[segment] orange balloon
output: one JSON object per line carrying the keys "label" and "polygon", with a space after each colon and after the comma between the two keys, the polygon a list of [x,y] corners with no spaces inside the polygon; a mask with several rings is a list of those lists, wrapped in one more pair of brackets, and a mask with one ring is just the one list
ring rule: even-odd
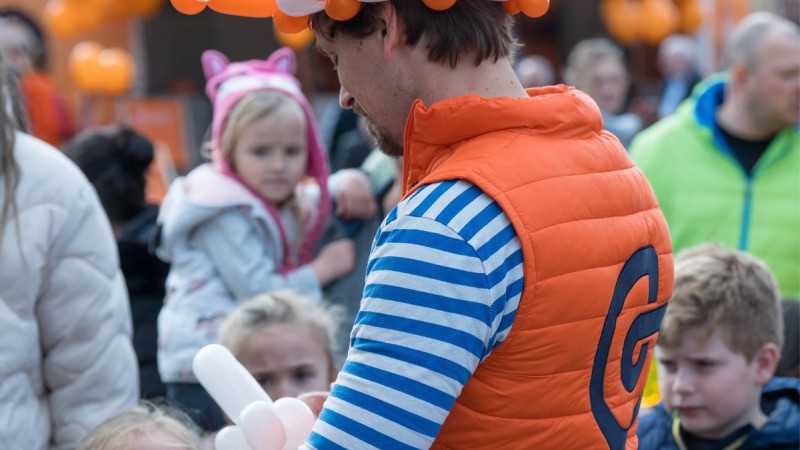
{"label": "orange balloon", "polygon": [[127,3],[117,0],[87,0],[88,6],[102,11],[105,18],[115,20],[120,20],[128,18],[132,13],[130,8]]}
{"label": "orange balloon", "polygon": [[309,22],[309,16],[300,16],[296,17],[287,15],[281,11],[277,11],[273,17],[274,26],[281,32],[289,34],[294,34],[302,32],[304,29],[308,28]]}
{"label": "orange balloon", "polygon": [[81,27],[80,20],[73,6],[62,0],[48,0],[44,7],[43,16],[43,22],[48,31],[57,37],[65,38],[70,37],[78,33]]}
{"label": "orange balloon", "polygon": [[197,0],[170,0],[173,7],[178,11],[184,14],[189,15],[194,15],[199,13],[203,11],[207,7],[208,3],[203,1]]}
{"label": "orange balloon", "polygon": [[69,12],[75,22],[74,25],[78,33],[93,30],[99,27],[105,19],[105,11],[97,7],[92,1],[70,0],[64,0],[64,6]]}
{"label": "orange balloon", "polygon": [[264,18],[273,16],[278,10],[277,5],[274,0],[269,1],[261,0],[209,0],[209,8],[220,13],[239,16],[247,17]]}
{"label": "orange balloon", "polygon": [[70,53],[68,60],[69,70],[73,83],[81,90],[89,92],[95,92],[99,90],[99,86],[102,75],[98,60],[98,56],[103,49],[102,45],[94,41],[82,41],[74,46]]}
{"label": "orange balloon", "polygon": [[680,28],[687,33],[691,33],[697,30],[702,25],[704,18],[704,14],[702,8],[697,0],[684,0],[680,6]]}
{"label": "orange balloon", "polygon": [[131,15],[135,15],[149,17],[154,15],[160,11],[164,4],[164,0],[126,0]]}
{"label": "orange balloon", "polygon": [[646,42],[652,45],[656,45],[678,28],[680,19],[679,13],[674,3],[670,0],[643,0],[641,4],[641,13],[639,34]]}
{"label": "orange balloon", "polygon": [[359,11],[361,7],[361,2],[358,0],[327,0],[325,6],[325,10],[328,16],[339,21],[345,21],[354,17]]}
{"label": "orange balloon", "polygon": [[434,10],[440,11],[448,9],[455,4],[456,0],[423,0],[424,3],[430,8]]}
{"label": "orange balloon", "polygon": [[517,0],[519,6],[524,14],[532,18],[537,18],[542,16],[548,11],[550,4],[549,0]]}
{"label": "orange balloon", "polygon": [[101,51],[98,55],[97,59],[103,78],[103,82],[100,87],[100,91],[112,95],[118,95],[123,93],[131,87],[133,80],[133,60],[126,50],[119,48],[108,48]]}
{"label": "orange balloon", "polygon": [[611,36],[620,43],[626,45],[632,44],[639,40],[639,27],[637,23],[639,16],[640,7],[638,1],[624,0],[604,0],[600,5],[600,14]]}
{"label": "orange balloon", "polygon": [[522,10],[521,9],[517,1],[518,0],[507,0],[503,1],[503,6],[506,13],[513,15],[518,13]]}
{"label": "orange balloon", "polygon": [[297,33],[292,34],[284,33],[279,30],[275,27],[272,27],[276,38],[281,45],[286,46],[298,51],[307,48],[313,41],[315,37],[314,33],[311,29],[307,28]]}

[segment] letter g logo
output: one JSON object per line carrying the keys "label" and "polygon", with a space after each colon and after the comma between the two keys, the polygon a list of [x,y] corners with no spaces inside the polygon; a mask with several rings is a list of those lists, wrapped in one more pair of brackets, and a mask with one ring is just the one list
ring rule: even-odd
{"label": "letter g logo", "polygon": [[[595,356],[589,390],[592,413],[611,450],[624,449],[627,435],[637,416],[640,403],[636,404],[630,423],[625,426],[620,425],[606,402],[604,392],[605,376],[612,342],[617,325],[617,319],[623,308],[625,301],[636,282],[645,276],[649,277],[649,286],[647,303],[653,303],[657,301],[658,281],[658,258],[655,250],[651,245],[636,251],[624,265],[616,283],[608,313],[606,317]],[[633,362],[634,351],[638,342],[657,332],[666,308],[665,304],[655,309],[642,313],[634,319],[625,337],[620,369],[622,385],[628,392],[632,392],[641,376],[649,344],[643,344],[635,362]]]}

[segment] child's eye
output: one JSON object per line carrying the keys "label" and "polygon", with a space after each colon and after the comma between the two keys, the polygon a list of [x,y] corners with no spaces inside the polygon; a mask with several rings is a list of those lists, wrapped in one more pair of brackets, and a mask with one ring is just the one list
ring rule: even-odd
{"label": "child's eye", "polygon": [[672,361],[664,360],[660,360],[658,361],[662,368],[668,372],[669,373],[674,373],[676,369],[676,364]]}
{"label": "child's eye", "polygon": [[288,147],[286,150],[286,154],[292,156],[297,156],[301,155],[303,150],[299,147]]}
{"label": "child's eye", "polygon": [[715,362],[711,361],[700,361],[696,363],[696,366],[701,370],[708,370],[716,366],[717,365]]}
{"label": "child's eye", "polygon": [[316,372],[309,370],[303,370],[305,371],[300,371],[296,373],[295,374],[295,378],[300,381],[306,381],[316,376]]}
{"label": "child's eye", "polygon": [[258,384],[265,388],[271,385],[274,381],[272,376],[264,375],[260,376],[255,377]]}

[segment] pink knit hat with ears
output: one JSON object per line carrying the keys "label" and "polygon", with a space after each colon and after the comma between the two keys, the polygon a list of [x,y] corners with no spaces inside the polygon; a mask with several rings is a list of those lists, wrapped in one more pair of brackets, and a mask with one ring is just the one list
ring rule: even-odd
{"label": "pink knit hat with ears", "polygon": [[[319,208],[314,213],[302,242],[297,263],[285,262],[282,272],[289,271],[297,265],[310,262],[313,258],[313,252],[330,212],[330,196],[327,186],[328,172],[326,154],[318,134],[316,120],[310,105],[300,88],[300,83],[293,75],[296,69],[295,56],[290,48],[281,48],[275,52],[266,60],[252,60],[232,63],[221,53],[215,50],[207,50],[202,55],[202,62],[205,75],[207,79],[206,92],[213,105],[211,144],[212,165],[223,174],[243,182],[233,171],[220,146],[220,139],[228,117],[234,106],[246,95],[257,91],[272,90],[281,92],[293,99],[302,107],[306,120],[308,151],[307,175],[315,179],[319,186],[320,194]],[[280,229],[283,241],[285,256],[292,253],[277,211],[273,204],[251,190],[254,195],[261,199],[266,209]]]}

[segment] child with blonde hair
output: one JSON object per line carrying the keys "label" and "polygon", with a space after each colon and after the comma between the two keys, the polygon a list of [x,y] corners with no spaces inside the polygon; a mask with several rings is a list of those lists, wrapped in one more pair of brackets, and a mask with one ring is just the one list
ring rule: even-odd
{"label": "child with blonde hair", "polygon": [[79,443],[77,450],[135,450],[139,449],[158,450],[201,450],[203,446],[199,431],[188,416],[176,409],[162,405],[158,405],[148,402],[143,403],[123,413],[104,422],[95,428]]}
{"label": "child with blonde hair", "polygon": [[340,318],[340,308],[323,303],[315,303],[293,291],[286,290],[261,294],[242,303],[225,318],[219,329],[219,343],[229,349],[274,400],[284,397],[296,397],[304,393],[315,391],[327,391],[337,372],[334,356],[336,352]]}
{"label": "child with blonde hair", "polygon": [[671,449],[796,449],[800,447],[800,379],[773,378],[783,340],[781,305],[775,278],[763,262],[746,253],[706,244],[680,252],[675,263],[675,285],[661,328],[655,351],[660,386],[663,400],[652,413],[641,417],[638,430],[640,447],[648,450]]}
{"label": "child with blonde hair", "polygon": [[350,272],[354,263],[353,241],[342,239],[326,244],[315,258],[314,251],[330,212],[326,157],[319,138],[313,113],[294,76],[295,58],[290,49],[280,49],[264,61],[229,62],[221,53],[211,50],[204,52],[202,60],[208,81],[206,89],[214,108],[210,143],[212,162],[198,167],[173,183],[163,203],[159,218],[161,229],[156,253],[172,265],[166,282],[167,294],[158,322],[159,338],[158,365],[169,399],[193,414],[204,429],[213,431],[225,425],[223,414],[193,375],[191,366],[194,356],[203,346],[216,342],[216,328],[219,321],[241,301],[262,292],[290,288],[320,300],[322,287]]}

